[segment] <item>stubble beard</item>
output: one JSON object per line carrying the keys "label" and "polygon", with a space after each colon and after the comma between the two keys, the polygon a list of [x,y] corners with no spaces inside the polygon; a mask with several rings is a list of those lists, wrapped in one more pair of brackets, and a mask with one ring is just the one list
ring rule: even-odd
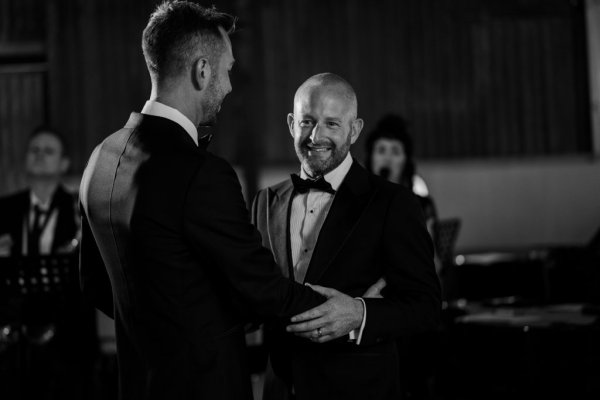
{"label": "stubble beard", "polygon": [[221,105],[223,100],[223,96],[219,92],[213,79],[210,86],[207,100],[204,106],[204,118],[200,125],[201,126],[214,126],[217,121],[217,115],[220,110]]}
{"label": "stubble beard", "polygon": [[350,142],[339,148],[334,143],[330,143],[331,149],[331,156],[326,159],[321,159],[317,156],[310,156],[308,151],[312,151],[307,146],[309,141],[305,140],[296,150],[297,155],[301,162],[302,167],[306,173],[310,175],[313,179],[324,175],[332,171],[336,168],[343,162],[347,155],[350,147]]}

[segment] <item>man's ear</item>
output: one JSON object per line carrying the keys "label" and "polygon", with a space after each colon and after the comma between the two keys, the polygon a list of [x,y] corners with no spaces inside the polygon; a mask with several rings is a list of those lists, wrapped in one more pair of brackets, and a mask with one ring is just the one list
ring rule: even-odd
{"label": "man's ear", "polygon": [[364,122],[362,119],[358,118],[352,122],[351,131],[351,144],[354,144],[359,137],[361,132],[363,128]]}
{"label": "man's ear", "polygon": [[293,126],[294,122],[294,118],[292,113],[288,113],[287,118],[288,127],[291,135],[294,136],[294,128]]}
{"label": "man's ear", "polygon": [[195,89],[201,91],[205,89],[210,81],[211,73],[211,68],[207,58],[202,57],[195,61],[192,71],[192,81]]}

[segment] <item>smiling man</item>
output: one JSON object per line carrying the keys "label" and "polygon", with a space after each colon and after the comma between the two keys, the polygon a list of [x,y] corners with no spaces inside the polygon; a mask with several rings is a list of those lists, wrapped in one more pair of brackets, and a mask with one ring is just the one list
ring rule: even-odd
{"label": "smiling man", "polygon": [[[344,321],[333,317],[331,307],[323,305],[295,317],[296,324],[286,328],[272,323],[265,327],[265,339],[270,351],[270,362],[264,391],[266,400],[291,399],[397,399],[400,395],[397,352],[393,339],[401,335],[435,329],[439,321],[440,290],[433,264],[433,249],[418,203],[408,190],[367,173],[350,155],[350,147],[359,137],[364,122],[357,117],[357,98],[349,82],[334,74],[326,73],[312,76],[300,86],[295,94],[293,112],[286,118],[300,164],[300,174],[258,193],[253,205],[253,219],[262,234],[263,243],[272,250],[284,273],[299,282],[335,288],[312,287],[326,296],[336,296],[339,291],[357,297],[344,320],[353,330],[348,335],[340,336],[338,325]],[[371,297],[372,285],[382,277],[388,282],[382,296]]]}

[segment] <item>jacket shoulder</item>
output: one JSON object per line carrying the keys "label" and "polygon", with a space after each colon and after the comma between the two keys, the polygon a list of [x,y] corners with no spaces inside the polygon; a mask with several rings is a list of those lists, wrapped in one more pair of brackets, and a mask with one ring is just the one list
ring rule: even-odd
{"label": "jacket shoulder", "polygon": [[24,202],[30,203],[29,202],[29,190],[23,190],[12,194],[10,194],[1,198],[0,199],[0,204],[7,205],[20,204]]}

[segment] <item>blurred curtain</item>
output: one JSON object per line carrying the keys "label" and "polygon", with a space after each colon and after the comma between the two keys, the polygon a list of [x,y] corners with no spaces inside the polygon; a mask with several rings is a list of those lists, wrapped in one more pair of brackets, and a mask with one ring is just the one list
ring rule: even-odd
{"label": "blurred curtain", "polygon": [[26,144],[29,135],[35,127],[45,122],[45,96],[46,72],[44,64],[20,64],[11,66],[0,66],[0,196],[21,189],[24,185],[23,168]]}
{"label": "blurred curtain", "polygon": [[47,65],[45,61],[45,3],[34,0],[1,0],[0,5],[0,196],[24,187],[23,166],[26,142],[29,135],[35,127],[47,121],[46,97],[47,93]]}
{"label": "blurred curtain", "polygon": [[[264,53],[264,104],[260,112],[265,123],[265,159],[274,162],[295,159],[284,121],[291,108],[294,91],[306,78],[316,73],[328,71],[337,73],[349,80],[358,93],[359,113],[366,121],[361,143],[380,117],[387,113],[400,113],[408,119],[419,156],[429,158],[495,157],[590,153],[591,147],[585,42],[584,3],[578,0],[383,0],[379,2],[319,0],[264,1],[260,13]],[[354,152],[360,154],[360,143]]]}
{"label": "blurred curtain", "polygon": [[149,84],[146,69],[141,52],[141,33],[155,2],[144,0],[121,1],[117,0],[50,0],[48,7],[48,24],[49,96],[49,105],[51,120],[56,127],[63,130],[71,145],[74,171],[81,171],[94,147],[106,136],[124,125],[131,111],[140,109],[149,92]]}

